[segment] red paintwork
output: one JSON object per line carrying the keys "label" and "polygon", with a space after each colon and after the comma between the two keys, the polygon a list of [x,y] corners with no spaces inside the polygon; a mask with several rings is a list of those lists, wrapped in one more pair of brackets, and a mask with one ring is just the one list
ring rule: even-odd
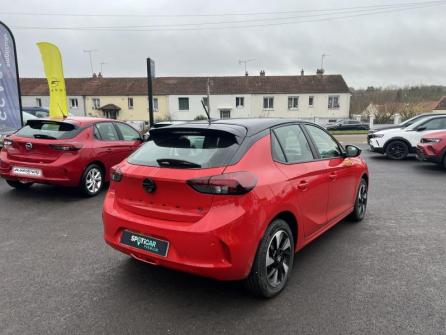
{"label": "red paintwork", "polygon": [[[280,214],[295,217],[297,234],[296,251],[351,213],[361,177],[368,173],[367,166],[362,158],[339,158],[289,165],[273,162],[269,134],[256,142],[236,165],[209,169],[174,169],[131,165],[124,161],[118,165],[124,176],[120,182],[112,182],[104,202],[103,215],[105,241],[114,248],[143,261],[222,280],[239,280],[248,276],[259,243],[269,223]],[[243,195],[212,195],[199,193],[186,184],[188,179],[239,171],[248,171],[257,176],[257,184],[251,192]],[[138,233],[169,241],[170,246],[166,258],[120,244],[121,233],[125,229]],[[158,185],[155,193],[146,193],[141,186],[142,180],[147,177],[152,178]]]}
{"label": "red paintwork", "polygon": [[437,163],[442,163],[443,159],[446,154],[446,131],[440,131],[436,132],[429,133],[423,136],[422,139],[428,139],[437,138],[442,140],[437,143],[422,143],[420,142],[417,146],[417,151],[419,155],[422,154],[424,160],[428,160]]}
{"label": "red paintwork", "polygon": [[[60,121],[76,124],[86,128],[75,137],[68,139],[53,140],[22,137],[12,135],[7,138],[13,140],[13,146],[9,148],[3,148],[0,152],[0,176],[6,179],[73,187],[79,186],[83,173],[89,164],[95,163],[103,167],[105,174],[106,181],[109,180],[110,168],[120,162],[140,146],[141,141],[100,141],[94,138],[93,131],[93,125],[99,122],[118,122],[110,119],[81,117],[71,117]],[[11,166],[16,166],[41,169],[43,177],[24,177],[11,174]],[[56,150],[49,146],[57,144],[72,144],[83,147],[79,150],[67,152]],[[30,152],[25,149],[25,143],[33,143],[33,148]]]}

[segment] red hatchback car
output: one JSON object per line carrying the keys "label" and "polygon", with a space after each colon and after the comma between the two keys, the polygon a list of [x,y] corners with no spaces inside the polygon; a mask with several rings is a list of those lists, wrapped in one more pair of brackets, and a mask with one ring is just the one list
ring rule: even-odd
{"label": "red hatchback car", "polygon": [[28,121],[26,126],[4,140],[4,146],[0,154],[0,174],[10,186],[21,189],[30,187],[34,183],[39,183],[65,186],[78,187],[88,196],[93,196],[99,193],[103,187],[104,183],[108,181],[110,168],[123,160],[139,147],[142,142],[142,137],[135,129],[124,123],[107,119],[76,117],[71,117],[61,120],[39,119]]}
{"label": "red hatchback car", "polygon": [[438,164],[442,166],[446,169],[446,131],[439,131],[426,134],[421,138],[420,142],[417,146],[417,159],[424,161],[429,161]]}
{"label": "red hatchback car", "polygon": [[113,168],[110,187],[104,203],[103,214],[105,241],[114,248],[141,261],[223,280],[246,280],[247,288],[259,296],[270,297],[279,293],[287,282],[293,263],[294,253],[347,216],[356,221],[363,220],[366,211],[369,176],[366,162],[359,157],[360,149],[354,146],[343,147],[324,129],[314,124],[282,119],[233,119],[215,121],[210,124],[196,123],[181,124],[151,130],[150,140],[127,159]]}

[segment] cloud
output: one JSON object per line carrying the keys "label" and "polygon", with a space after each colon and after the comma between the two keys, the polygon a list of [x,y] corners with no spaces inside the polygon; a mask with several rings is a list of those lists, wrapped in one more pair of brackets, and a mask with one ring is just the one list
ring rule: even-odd
{"label": "cloud", "polygon": [[[441,33],[444,29],[444,13],[446,6],[329,21],[238,29],[187,31],[139,32],[86,31],[13,30],[16,37],[21,76],[43,76],[43,70],[35,42],[47,40],[59,46],[63,55],[66,76],[88,76],[90,71],[88,56],[83,49],[99,49],[93,55],[95,70],[99,71],[99,62],[106,62],[103,73],[107,76],[142,76],[146,75],[145,60],[149,56],[155,59],[157,75],[243,75],[243,66],[238,64],[238,59],[255,58],[247,65],[250,74],[256,74],[263,68],[267,74],[298,74],[303,67],[308,75],[319,67],[322,53],[329,53],[325,63],[326,73],[340,73],[344,76],[349,86],[358,87],[421,84],[445,84],[446,70],[444,63],[446,48]],[[372,2],[360,2],[343,0],[297,1],[211,1],[199,0],[185,1],[175,0],[154,2],[142,0],[118,3],[102,0],[81,0],[69,2],[51,1],[18,0],[3,5],[0,12],[11,12],[92,13],[115,14],[134,13],[191,14],[302,10],[350,7],[383,4],[388,5],[390,1]],[[193,18],[175,17],[164,18],[110,17],[83,17],[7,16],[1,19],[10,26],[95,26],[150,25],[226,21],[240,18],[234,17],[197,17]],[[241,18],[249,20],[258,19],[264,16],[249,16]]]}

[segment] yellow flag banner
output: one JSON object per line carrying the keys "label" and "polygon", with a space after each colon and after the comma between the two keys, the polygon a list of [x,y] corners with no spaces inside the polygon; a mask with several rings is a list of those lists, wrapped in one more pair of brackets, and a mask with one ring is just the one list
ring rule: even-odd
{"label": "yellow flag banner", "polygon": [[37,45],[40,51],[44,67],[45,75],[47,79],[50,93],[50,99],[49,114],[51,118],[63,118],[68,116],[68,111],[65,82],[63,71],[62,60],[59,49],[53,44],[45,42],[39,42]]}

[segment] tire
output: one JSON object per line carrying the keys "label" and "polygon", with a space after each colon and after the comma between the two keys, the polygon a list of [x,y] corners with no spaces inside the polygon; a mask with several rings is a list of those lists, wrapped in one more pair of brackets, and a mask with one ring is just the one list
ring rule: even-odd
{"label": "tire", "polygon": [[442,166],[445,170],[446,168],[446,152],[443,157]]}
{"label": "tire", "polygon": [[386,147],[385,154],[386,152],[387,157],[393,160],[401,160],[406,158],[409,153],[409,148],[407,144],[403,141],[399,140],[392,140]]}
{"label": "tire", "polygon": [[104,180],[104,173],[101,167],[95,164],[90,164],[85,170],[81,180],[80,189],[85,196],[89,197],[93,197],[100,193],[104,186],[105,181]]}
{"label": "tire", "polygon": [[[270,298],[275,296],[281,292],[285,286],[290,276],[293,267],[294,253],[294,241],[292,233],[288,225],[284,220],[276,219],[269,226],[266,230],[264,235],[260,243],[253,263],[251,271],[248,277],[245,281],[246,288],[253,294],[259,297]],[[279,245],[279,249],[277,249],[277,242]]]}
{"label": "tire", "polygon": [[22,190],[28,189],[34,184],[31,182],[23,182],[10,180],[6,180],[6,183],[10,186],[14,188]]}
{"label": "tire", "polygon": [[360,183],[358,189],[355,199],[354,209],[352,213],[351,213],[349,217],[350,221],[355,222],[359,222],[363,220],[365,216],[367,207],[368,189],[368,185],[365,179],[363,178],[362,178]]}

